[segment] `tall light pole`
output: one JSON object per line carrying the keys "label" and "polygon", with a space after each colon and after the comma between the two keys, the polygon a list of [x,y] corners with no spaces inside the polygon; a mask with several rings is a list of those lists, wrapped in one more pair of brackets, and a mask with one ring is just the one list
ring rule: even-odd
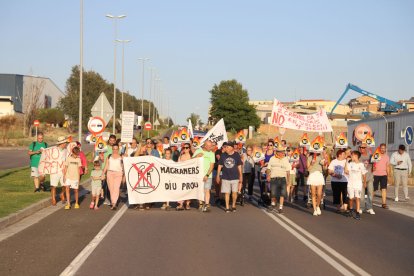
{"label": "tall light pole", "polygon": [[[151,122],[151,103],[154,104],[152,100],[153,83],[154,82],[153,77],[154,71],[153,73],[154,68],[152,67],[151,66],[150,77],[150,88],[149,103],[148,108],[149,116],[149,120],[147,121]],[[152,126],[154,123],[154,121],[152,121]],[[154,118],[154,115],[153,116]]]}
{"label": "tall light pole", "polygon": [[121,100],[121,115],[124,110],[124,91],[125,93],[124,86],[124,49],[125,43],[128,43],[132,41],[130,40],[124,40],[116,39],[117,42],[122,43],[122,83]]}
{"label": "tall light pole", "polygon": [[114,20],[114,86],[113,113],[113,132],[115,135],[116,116],[116,51],[117,53],[116,48],[117,44],[116,40],[117,34],[117,20],[120,19],[127,17],[125,16],[127,15],[122,15],[116,16],[109,14],[107,14],[106,17]]}
{"label": "tall light pole", "polygon": [[82,107],[83,98],[82,100],[83,92],[83,0],[80,0],[80,67],[79,69],[80,73],[80,77],[79,98],[79,116],[78,121],[79,119],[78,130],[78,141],[82,143],[82,113],[83,105]]}
{"label": "tall light pole", "polygon": [[154,106],[157,106],[157,115],[159,118],[159,111],[160,113],[159,106],[159,82],[162,80],[157,77],[154,81],[154,100],[153,111],[154,117],[153,115],[154,122],[155,124],[156,116],[155,109],[156,107]]}
{"label": "tall light pole", "polygon": [[[144,120],[144,112],[143,114],[144,108],[144,87],[145,69],[145,62],[150,60],[148,59],[150,58],[140,58],[137,60],[142,61],[142,73],[141,88],[142,92],[141,103],[141,112],[142,120]],[[142,127],[141,129],[141,140],[142,138]]]}

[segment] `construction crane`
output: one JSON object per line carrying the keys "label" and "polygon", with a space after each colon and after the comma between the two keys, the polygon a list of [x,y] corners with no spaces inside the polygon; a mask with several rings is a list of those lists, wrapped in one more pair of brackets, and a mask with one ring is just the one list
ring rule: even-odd
{"label": "construction crane", "polygon": [[379,103],[378,111],[385,112],[383,113],[388,114],[406,110],[406,105],[393,101],[377,95],[371,92],[366,91],[353,84],[349,83],[341,96],[335,104],[330,113],[330,116],[332,116],[334,111],[338,105],[349,91],[350,90],[352,90],[366,96],[376,99]]}

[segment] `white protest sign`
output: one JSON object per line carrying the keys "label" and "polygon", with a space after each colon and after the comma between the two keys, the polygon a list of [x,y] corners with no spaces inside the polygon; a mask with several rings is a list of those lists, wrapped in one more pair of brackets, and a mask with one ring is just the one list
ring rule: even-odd
{"label": "white protest sign", "polygon": [[134,132],[134,125],[135,113],[130,111],[123,111],[122,114],[121,133],[121,142],[128,143],[132,142],[132,140]]}
{"label": "white protest sign", "polygon": [[188,128],[189,136],[190,138],[194,138],[194,135],[192,123],[190,119],[188,121]]}
{"label": "white protest sign", "polygon": [[311,132],[333,132],[332,127],[326,114],[325,110],[322,109],[316,113],[307,115],[294,112],[289,110],[280,102],[276,99],[274,99],[272,113],[270,122],[272,125],[284,128],[299,130]]}
{"label": "white protest sign", "polygon": [[40,175],[55,174],[61,172],[63,169],[67,154],[67,149],[61,150],[56,146],[52,146],[54,147],[50,147],[43,150],[41,156],[39,163],[38,170]]}
{"label": "white protest sign", "polygon": [[161,202],[187,200],[191,199],[204,200],[203,163],[203,158],[196,158],[181,162],[175,162],[171,160],[162,159],[151,156],[142,156],[138,157],[127,157],[123,159],[124,168],[127,184],[129,204],[140,204],[154,202]]}
{"label": "white protest sign", "polygon": [[221,148],[223,143],[228,141],[228,139],[227,134],[223,118],[217,122],[217,124],[211,129],[210,129],[200,142],[200,146],[202,146],[206,140],[209,140],[216,143],[218,148]]}

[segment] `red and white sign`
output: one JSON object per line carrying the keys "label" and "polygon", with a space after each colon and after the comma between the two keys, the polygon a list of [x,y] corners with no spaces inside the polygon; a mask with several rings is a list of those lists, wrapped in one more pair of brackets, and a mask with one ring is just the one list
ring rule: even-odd
{"label": "red and white sign", "polygon": [[89,121],[88,122],[88,129],[91,134],[97,135],[101,133],[105,130],[105,126],[106,124],[104,120],[100,117],[91,117]]}
{"label": "red and white sign", "polygon": [[40,121],[38,120],[34,120],[33,124],[36,128],[37,127],[40,125]]}
{"label": "red and white sign", "polygon": [[150,122],[146,122],[144,125],[144,129],[149,131],[150,130],[152,129],[152,124]]}
{"label": "red and white sign", "polygon": [[326,111],[322,109],[316,113],[306,115],[297,113],[289,110],[280,102],[275,98],[274,101],[271,118],[271,123],[272,125],[284,128],[299,130],[310,132],[332,132],[332,127],[326,114]]}

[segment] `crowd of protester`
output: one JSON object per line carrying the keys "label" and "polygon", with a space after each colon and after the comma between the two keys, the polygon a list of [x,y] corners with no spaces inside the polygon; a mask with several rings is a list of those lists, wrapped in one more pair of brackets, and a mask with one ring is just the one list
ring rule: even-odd
{"label": "crowd of protester", "polygon": [[[329,176],[332,195],[332,203],[336,212],[359,220],[363,211],[374,216],[373,201],[374,192],[380,190],[382,203],[381,207],[388,210],[387,197],[388,178],[393,170],[395,189],[395,201],[399,202],[398,186],[403,185],[404,199],[409,200],[407,184],[412,167],[411,160],[404,145],[400,145],[398,151],[388,157],[385,143],[380,145],[380,157],[378,162],[372,162],[371,155],[367,144],[361,143],[355,151],[350,148],[329,150],[324,147],[322,152],[311,152],[305,147],[299,147],[299,156],[293,159],[293,149],[284,141],[275,146],[275,141],[269,139],[266,144],[258,145],[264,153],[264,159],[255,163],[253,147],[233,141],[225,142],[219,149],[214,142],[207,141],[198,149],[191,143],[185,143],[179,146],[171,146],[168,136],[158,140],[149,138],[140,142],[135,138],[129,143],[123,143],[114,135],[110,135],[107,148],[104,152],[97,151],[92,154],[91,193],[90,209],[97,210],[103,205],[108,205],[112,210],[116,210],[120,201],[120,192],[127,193],[123,161],[124,157],[151,156],[181,162],[194,158],[203,157],[204,166],[204,201],[184,200],[176,202],[162,202],[161,209],[168,210],[174,208],[178,211],[189,210],[194,207],[203,212],[211,212],[211,203],[217,206],[222,206],[225,212],[236,212],[238,203],[241,207],[248,201],[256,200],[270,211],[283,213],[286,203],[300,203],[298,191],[302,194],[304,202],[312,206],[314,216],[322,215],[321,207],[325,202],[327,180]],[[79,142],[72,142],[73,146],[68,148],[69,140],[60,136],[56,143],[62,159],[63,170],[50,176],[52,205],[56,205],[56,187],[61,186],[60,201],[65,204],[65,209],[79,208],[79,187],[82,176],[88,173],[87,160]],[[36,141],[30,144],[29,150],[31,173],[34,183],[35,193],[45,189],[44,183],[45,177],[39,174],[38,167],[42,150],[49,146],[43,141],[43,133],[38,133]],[[150,210],[156,206],[153,202],[130,207],[139,210]],[[73,189],[74,205],[71,204],[71,193]],[[258,187],[255,194],[255,182]]]}

